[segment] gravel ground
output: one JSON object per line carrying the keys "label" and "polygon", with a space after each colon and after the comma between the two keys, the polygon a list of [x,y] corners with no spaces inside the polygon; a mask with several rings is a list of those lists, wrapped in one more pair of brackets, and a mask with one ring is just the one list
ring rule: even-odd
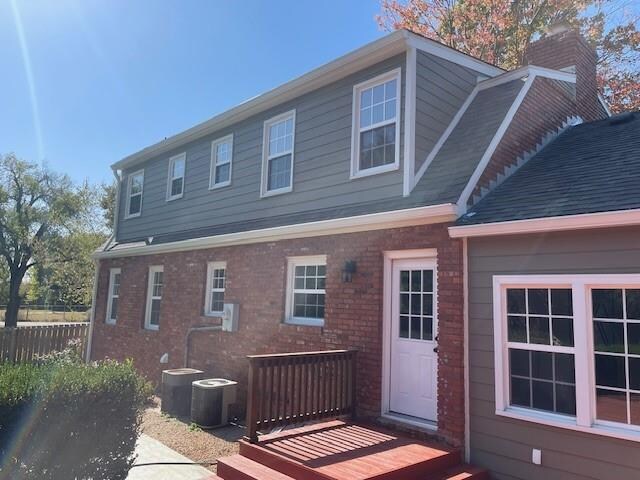
{"label": "gravel ground", "polygon": [[[191,425],[189,419],[181,419],[161,414],[158,398],[154,405],[146,410],[143,417],[142,431],[174,450],[196,462],[206,462],[222,457],[238,453],[238,441],[244,434],[244,430],[237,427],[231,426],[209,430],[203,430]],[[212,471],[216,471],[215,465],[203,465]]]}

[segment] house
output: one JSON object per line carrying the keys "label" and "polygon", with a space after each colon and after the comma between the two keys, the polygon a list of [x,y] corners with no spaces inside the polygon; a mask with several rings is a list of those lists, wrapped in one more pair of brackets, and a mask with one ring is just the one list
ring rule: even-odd
{"label": "house", "polygon": [[[555,32],[532,45],[524,67],[507,72],[413,33],[399,30],[194,127],[122,159],[112,166],[119,183],[114,236],[99,252],[91,352],[92,358],[134,358],[137,367],[155,382],[163,369],[190,366],[240,381],[239,406],[246,397],[248,355],[342,349],[357,349],[357,415],[428,431],[459,448],[469,441],[466,401],[465,296],[466,240],[449,236],[456,220],[491,196],[496,186],[539,150],[577,122],[607,118],[606,108],[596,93],[595,54],[581,36],[569,31]],[[225,305],[231,304],[238,314],[238,329],[223,332],[219,327]]]}
{"label": "house", "polygon": [[[606,479],[639,478],[640,459],[637,455],[640,426],[640,204],[640,113],[630,113],[571,127],[469,210],[450,231],[453,238],[466,240],[468,255],[470,446],[472,462],[490,468],[496,478],[589,478]],[[541,451],[542,467],[532,463],[532,451]]]}

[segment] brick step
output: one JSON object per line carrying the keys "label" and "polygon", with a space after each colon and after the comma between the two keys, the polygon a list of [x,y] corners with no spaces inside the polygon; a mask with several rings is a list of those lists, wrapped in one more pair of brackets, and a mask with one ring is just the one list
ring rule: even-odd
{"label": "brick step", "polygon": [[448,469],[440,473],[437,473],[428,477],[424,480],[489,480],[490,478],[488,471],[472,465],[466,464],[461,464],[453,468]]}
{"label": "brick step", "polygon": [[218,476],[223,480],[293,480],[292,477],[286,475],[241,455],[238,454],[227,457],[223,457],[218,460],[217,469]]}

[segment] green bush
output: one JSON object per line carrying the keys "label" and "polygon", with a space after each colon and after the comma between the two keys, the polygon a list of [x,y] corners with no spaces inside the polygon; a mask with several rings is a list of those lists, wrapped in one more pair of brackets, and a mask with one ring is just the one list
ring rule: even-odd
{"label": "green bush", "polygon": [[140,427],[143,408],[151,393],[150,386],[136,373],[131,362],[119,363],[114,361],[86,364],[80,363],[71,351],[42,360],[38,364],[0,365],[0,480],[63,479],[78,479],[111,480],[124,479],[134,459],[133,454]]}

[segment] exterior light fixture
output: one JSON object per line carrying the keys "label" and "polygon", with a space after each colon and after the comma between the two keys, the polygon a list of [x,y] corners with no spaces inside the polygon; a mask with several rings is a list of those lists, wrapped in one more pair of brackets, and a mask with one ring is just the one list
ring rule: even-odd
{"label": "exterior light fixture", "polygon": [[356,272],[356,262],[352,260],[348,260],[350,261],[346,261],[342,270],[342,282],[345,283],[351,283],[353,274]]}

